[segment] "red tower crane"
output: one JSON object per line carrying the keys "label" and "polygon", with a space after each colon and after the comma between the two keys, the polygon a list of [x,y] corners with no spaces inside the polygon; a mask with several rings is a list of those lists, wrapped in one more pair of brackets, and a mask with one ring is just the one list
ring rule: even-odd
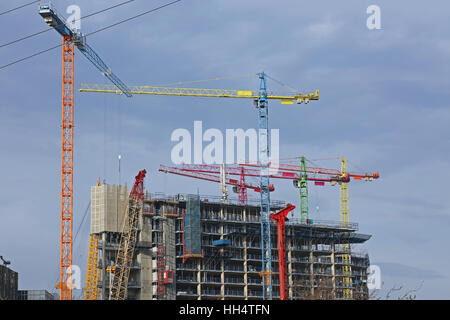
{"label": "red tower crane", "polygon": [[144,196],[144,181],[147,171],[144,169],[139,172],[135,179],[135,181],[129,196],[126,216],[123,225],[113,273],[111,288],[111,295],[110,300],[125,300],[127,297],[129,277],[137,240],[139,217],[141,215],[142,211]]}
{"label": "red tower crane", "polygon": [[[300,165],[296,165],[284,163],[271,163],[269,168],[272,168],[280,171],[287,172],[299,172],[301,169]],[[341,171],[337,169],[329,169],[314,167],[306,167],[306,173],[329,175],[334,175],[338,176],[342,175]],[[378,172],[372,173],[358,173],[350,172],[352,173],[347,173],[349,177],[358,180],[369,180],[378,179],[380,176]],[[240,163],[241,166],[250,167],[258,167],[258,164],[248,163]]]}
{"label": "red tower crane", "polygon": [[285,227],[285,223],[287,215],[296,207],[291,204],[287,204],[286,208],[283,209],[276,213],[272,213],[269,217],[277,223],[278,254],[279,268],[280,290],[280,300],[287,300],[287,275],[286,264]]}
{"label": "red tower crane", "polygon": [[[158,171],[164,172],[169,168],[178,174],[192,177],[197,177],[201,174],[205,174],[205,180],[220,182],[221,165],[192,165],[185,164],[175,167],[169,167],[161,166],[162,170]],[[245,181],[245,177],[253,177],[257,178],[261,175],[259,169],[249,168],[245,168],[241,165],[227,165],[225,169],[226,175],[236,175],[240,176],[240,181],[233,179],[227,179],[227,184],[234,185],[236,192],[239,193],[241,203],[245,205],[248,202],[242,198],[240,190],[247,188],[253,189],[254,191],[259,192],[260,190],[258,187],[250,186]],[[315,172],[320,176],[308,176],[306,179],[322,185],[327,182],[333,185],[337,183],[349,182],[350,180],[349,176],[336,173],[330,171],[329,173],[321,172]],[[301,180],[299,173],[273,170],[269,174],[270,178],[280,179]],[[273,191],[273,185],[270,185],[269,191]],[[193,172],[195,175],[191,176]]]}
{"label": "red tower crane", "polygon": [[[184,166],[180,167],[168,167],[160,164],[159,172],[175,174],[188,177],[209,181],[214,182],[221,183],[220,174],[220,168],[216,170],[202,170],[204,171],[191,170]],[[245,181],[245,177],[246,173],[244,168],[237,168],[240,169],[240,178],[239,180],[226,177],[224,182],[225,184],[233,186],[233,188],[239,195],[239,203],[243,205],[247,205],[247,189],[250,189],[256,192],[260,192],[260,188],[258,184],[251,184]],[[269,184],[269,191],[271,192],[275,190],[273,184]],[[256,170],[254,171],[258,171],[258,176],[260,171]]]}

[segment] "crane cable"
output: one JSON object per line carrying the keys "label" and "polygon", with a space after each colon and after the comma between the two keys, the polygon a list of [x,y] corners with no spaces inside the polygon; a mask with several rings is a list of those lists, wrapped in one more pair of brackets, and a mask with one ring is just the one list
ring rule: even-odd
{"label": "crane cable", "polygon": [[209,79],[201,80],[188,81],[171,83],[169,84],[159,85],[151,86],[153,87],[157,87],[155,86],[162,87],[168,87],[176,85],[194,83],[207,82],[212,81],[225,80],[241,78],[247,78],[255,76],[256,74],[252,73],[254,74],[239,75],[235,76],[219,77]]}
{"label": "crane cable", "polygon": [[287,88],[293,92],[296,93],[299,91],[286,84],[266,74],[265,75],[266,77],[274,81],[282,86]]}
{"label": "crane cable", "polygon": [[89,36],[105,30],[121,24],[137,18],[142,16],[148,14],[166,7],[174,4],[183,0],[176,0],[171,2],[170,2],[150,10],[146,11],[142,13],[123,20],[105,27],[97,30],[90,33],[86,34],[86,36]]}
{"label": "crane cable", "polygon": [[[55,28],[51,27],[50,27],[48,28],[43,30],[21,38],[9,42],[4,44],[0,45],[0,48],[2,48],[13,44],[33,37],[47,32]],[[105,9],[89,14],[78,19],[75,19],[74,22],[80,21],[83,19],[85,19],[104,12],[115,8],[129,3],[134,1],[136,0],[129,0],[124,2],[123,2]]]}
{"label": "crane cable", "polygon": [[[118,25],[129,21],[142,16],[156,11],[181,1],[183,0],[177,0],[166,4],[147,11],[129,18],[123,20],[92,32],[85,35],[86,37],[100,32]],[[59,44],[59,45],[52,47],[34,54],[20,59],[7,64],[2,66],[0,66],[0,70],[4,69],[5,68],[16,64],[25,60],[27,60],[34,57],[52,50],[58,48],[62,46],[62,44]]]}
{"label": "crane cable", "polygon": [[39,0],[35,1],[33,1],[29,3],[22,5],[12,9],[10,9],[6,11],[0,13],[0,16],[17,10],[39,2]]}

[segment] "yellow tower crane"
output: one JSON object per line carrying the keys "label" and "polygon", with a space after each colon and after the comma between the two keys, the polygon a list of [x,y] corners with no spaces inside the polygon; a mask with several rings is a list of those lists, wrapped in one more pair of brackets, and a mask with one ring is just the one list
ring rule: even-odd
{"label": "yellow tower crane", "polygon": [[[344,288],[343,293],[343,299],[352,299],[352,290],[351,265],[351,249],[350,244],[344,242],[343,246],[343,250],[344,254],[342,255],[343,271],[343,284]],[[349,210],[348,187],[348,183],[342,182],[340,186],[340,209],[341,224],[344,228],[349,225]],[[347,174],[347,169],[345,156],[341,158],[341,175],[344,176]]]}
{"label": "yellow tower crane", "polygon": [[[200,97],[229,98],[257,99],[260,97],[259,92],[250,90],[218,89],[185,88],[164,87],[147,86],[130,86],[128,91],[132,94],[156,95],[175,96]],[[268,94],[266,99],[276,100],[280,100],[282,104],[293,104],[295,100],[296,104],[307,103],[312,100],[319,100],[319,92],[317,89],[314,93],[306,94],[302,94],[300,93],[288,95],[278,94]],[[79,91],[84,92],[109,93],[122,94],[122,91],[118,90],[116,86],[105,84],[81,84]]]}

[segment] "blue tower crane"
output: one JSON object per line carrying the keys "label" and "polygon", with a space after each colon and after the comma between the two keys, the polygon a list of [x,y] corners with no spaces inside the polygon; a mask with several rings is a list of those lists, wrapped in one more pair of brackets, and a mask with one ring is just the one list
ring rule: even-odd
{"label": "blue tower crane", "polygon": [[258,74],[260,80],[259,97],[256,104],[258,111],[258,154],[259,158],[258,161],[260,168],[260,205],[261,227],[262,270],[263,282],[263,298],[272,300],[272,263],[270,225],[270,194],[269,190],[270,180],[269,178],[270,152],[269,148],[270,144],[270,137],[268,125],[268,108],[267,89],[265,73],[263,72]]}

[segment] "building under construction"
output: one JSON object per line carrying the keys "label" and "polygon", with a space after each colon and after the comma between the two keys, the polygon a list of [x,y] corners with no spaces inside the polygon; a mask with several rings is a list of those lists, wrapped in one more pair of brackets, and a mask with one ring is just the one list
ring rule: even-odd
{"label": "building under construction", "polygon": [[[261,274],[261,231],[259,202],[250,201],[244,206],[229,200],[225,203],[218,197],[180,194],[173,196],[145,192],[142,212],[139,216],[136,243],[127,285],[127,299],[134,300],[162,299],[166,300],[183,299],[263,299],[263,278]],[[348,250],[354,248],[370,239],[370,235],[358,233],[358,225],[350,222],[344,226],[339,222],[310,221],[306,224],[291,219],[286,222],[285,235],[286,261],[286,287],[288,299],[368,299],[367,279],[368,255]],[[128,199],[126,187],[102,184],[92,187],[91,233],[97,238],[95,262],[98,268],[98,299],[109,299],[112,280],[111,268],[115,263]],[[276,222],[271,225],[272,249],[272,277],[273,299],[280,299],[280,288]],[[279,201],[271,201],[272,211],[283,209],[285,204]]]}
{"label": "building under construction", "polygon": [[11,263],[8,261],[4,260],[2,256],[0,256],[0,260],[2,260],[4,264],[0,266],[0,300],[16,300],[18,295],[18,273],[7,266]]}

